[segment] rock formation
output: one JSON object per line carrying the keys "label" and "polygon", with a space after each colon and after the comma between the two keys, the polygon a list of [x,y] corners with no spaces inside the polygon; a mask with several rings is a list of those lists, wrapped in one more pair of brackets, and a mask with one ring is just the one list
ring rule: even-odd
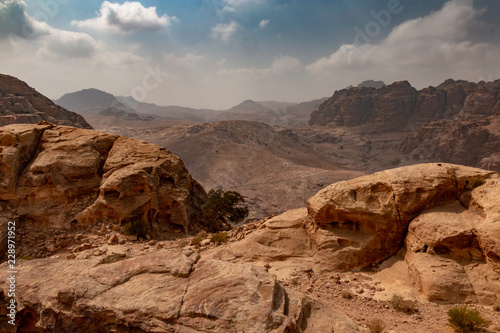
{"label": "rock formation", "polygon": [[[59,332],[175,332],[181,333],[198,332],[247,332],[251,333],[280,332],[343,332],[347,333],[366,332],[345,315],[310,297],[288,291],[264,268],[209,259],[200,259],[200,255],[191,249],[179,250],[161,250],[136,256],[121,252],[87,259],[42,259],[22,262],[19,266],[18,283],[20,309],[17,318],[20,331],[32,331],[38,329]],[[0,281],[0,302],[4,302],[8,288],[6,281]],[[42,279],[41,276],[51,276],[50,280]],[[7,269],[5,262],[0,269]]]}
{"label": "rock formation", "polygon": [[322,104],[319,109],[311,114],[310,125],[355,127],[368,124],[371,131],[382,132],[395,132],[405,130],[414,130],[433,121],[448,119],[462,120],[471,119],[479,119],[500,114],[500,80],[488,83],[482,82],[476,84],[464,81],[447,80],[436,88],[430,87],[418,91],[406,81],[396,82],[388,86],[384,86],[378,89],[370,87],[362,87],[346,89],[335,92],[333,96]]}
{"label": "rock formation", "polygon": [[6,75],[0,74],[0,126],[16,123],[28,123],[35,124],[41,121],[46,121],[60,125],[73,126],[83,128],[92,128],[81,115],[67,110],[55,104],[49,99],[42,95],[22,81],[14,77]]}
{"label": "rock formation", "polygon": [[383,161],[376,161],[379,151],[394,150],[393,166],[414,164],[425,162],[445,162],[477,167],[500,172],[500,85],[500,81],[473,83],[465,81],[455,81],[450,79],[436,87],[429,87],[418,91],[411,87],[407,81],[397,82],[379,89],[371,88],[354,88],[338,91],[312,114],[309,124],[321,128],[328,128],[333,131],[338,131],[342,128],[349,127],[349,131],[371,141],[373,153],[363,158],[369,161],[373,171],[392,167]]}
{"label": "rock formation", "polygon": [[363,125],[369,123],[374,130],[382,132],[386,132],[400,130],[404,128],[417,103],[418,92],[406,81],[401,81],[378,89],[371,87],[363,87],[340,90],[335,92],[333,96],[322,104],[319,109],[311,114],[310,125],[335,126],[344,126],[351,127]]}
{"label": "rock formation", "polygon": [[19,221],[20,229],[30,227],[41,229],[76,229],[90,225],[106,223],[122,226],[128,223],[142,223],[150,228],[152,235],[176,228],[187,231],[199,225],[200,207],[205,197],[205,191],[191,176],[180,159],[165,149],[145,142],[87,129],[49,125],[19,125],[0,127],[0,221],[13,220]]}
{"label": "rock formation", "polygon": [[288,212],[269,220],[248,238],[230,245],[225,255],[219,253],[214,257],[224,257],[271,262],[289,260],[303,263],[308,261],[315,269],[323,272],[358,269],[374,266],[406,247],[405,258],[415,285],[428,300],[451,302],[478,302],[492,305],[500,300],[500,228],[497,223],[500,219],[500,179],[498,173],[484,170],[448,164],[423,164],[389,170],[347,181],[338,182],[320,191],[308,201],[308,208]]}

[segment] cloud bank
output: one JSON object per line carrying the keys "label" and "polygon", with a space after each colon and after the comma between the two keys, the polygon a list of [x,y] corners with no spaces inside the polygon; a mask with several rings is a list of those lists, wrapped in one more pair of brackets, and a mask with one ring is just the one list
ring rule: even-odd
{"label": "cloud bank", "polygon": [[399,79],[402,75],[414,84],[419,85],[430,80],[437,81],[453,76],[473,77],[484,68],[495,64],[494,58],[500,56],[499,48],[493,44],[475,43],[466,39],[468,31],[474,24],[483,11],[475,8],[472,0],[450,0],[440,10],[423,17],[407,21],[397,26],[378,44],[355,45],[355,43],[342,45],[338,50],[327,57],[321,58],[305,67],[311,74],[317,77],[325,77],[333,75],[346,76],[359,80],[363,77],[389,77],[389,81]]}

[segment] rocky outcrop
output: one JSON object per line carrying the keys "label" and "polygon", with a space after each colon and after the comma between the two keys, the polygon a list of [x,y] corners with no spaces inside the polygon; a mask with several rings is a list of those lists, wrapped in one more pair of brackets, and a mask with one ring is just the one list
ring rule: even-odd
{"label": "rocky outcrop", "polygon": [[320,191],[308,201],[308,211],[313,223],[310,233],[313,240],[313,246],[319,250],[328,249],[325,260],[335,269],[349,269],[368,266],[398,252],[402,245],[410,222],[425,210],[451,203],[459,199],[463,192],[472,188],[492,175],[494,173],[477,169],[441,164],[424,164],[417,167],[406,167],[389,170],[343,182],[336,183]]}
{"label": "rocky outcrop", "polygon": [[322,104],[319,109],[311,114],[310,125],[331,126],[339,127],[340,126],[352,127],[366,124],[370,124],[375,131],[388,132],[403,129],[406,125],[408,119],[412,113],[416,105],[418,92],[406,81],[400,81],[388,86],[384,86],[378,89],[371,87],[363,87],[346,89],[335,92],[333,96]]}
{"label": "rocky outcrop", "polygon": [[35,124],[41,121],[46,121],[60,125],[73,126],[83,128],[92,128],[81,115],[67,110],[55,104],[49,99],[42,95],[34,89],[30,87],[24,82],[12,76],[0,74],[0,126],[17,123],[28,123]]}
{"label": "rocky outcrop", "polygon": [[[314,299],[286,289],[264,268],[209,259],[200,259],[200,255],[191,249],[182,250],[161,250],[137,256],[118,256],[111,254],[105,258],[93,257],[89,259],[42,259],[22,262],[19,266],[17,290],[21,290],[17,300],[19,307],[16,319],[20,331],[91,332],[253,332],[257,333],[274,332],[344,332],[349,333],[366,332],[345,315]],[[3,303],[8,289],[6,281],[0,281],[0,299]],[[5,262],[0,269],[7,269]],[[49,280],[40,277],[53,277]]]}
{"label": "rocky outcrop", "polygon": [[477,302],[491,305],[500,300],[500,205],[500,179],[498,173],[484,170],[448,164],[423,164],[389,170],[330,185],[308,200],[308,209],[294,210],[268,220],[253,234],[241,241],[228,246],[227,252],[214,253],[214,257],[270,262],[291,261],[314,267],[315,271],[340,271],[373,267],[401,250],[406,249],[405,259],[416,287],[428,300],[451,302]]}
{"label": "rocky outcrop", "polygon": [[176,228],[186,231],[199,225],[200,207],[205,197],[205,191],[191,176],[180,159],[164,148],[141,141],[91,130],[51,125],[10,125],[0,129],[0,220],[16,220],[21,227],[76,229],[89,225],[108,224],[122,226],[128,223],[141,223],[148,227],[152,235]]}
{"label": "rocky outcrop", "polygon": [[500,109],[500,80],[493,82],[481,82],[477,84],[464,81],[447,80],[437,87],[430,87],[417,91],[406,81],[396,82],[391,85],[377,89],[373,88],[353,88],[336,91],[333,96],[322,104],[319,109],[311,114],[310,125],[331,126],[337,127],[341,126],[352,127],[366,125],[368,131],[385,132],[412,131],[433,121],[455,119],[453,120],[480,119],[494,115],[499,115]]}

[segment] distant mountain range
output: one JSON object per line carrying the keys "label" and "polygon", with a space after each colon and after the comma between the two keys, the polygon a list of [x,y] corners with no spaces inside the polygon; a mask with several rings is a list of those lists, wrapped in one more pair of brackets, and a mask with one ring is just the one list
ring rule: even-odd
{"label": "distant mountain range", "polygon": [[[161,106],[151,103],[140,102],[129,96],[116,96],[100,90],[92,88],[66,94],[54,102],[70,110],[86,115],[93,115],[100,114],[106,116],[117,116],[117,110],[121,110],[127,113],[135,113],[139,116],[149,116],[174,120],[187,120],[201,123],[210,122],[236,120],[257,121],[272,125],[287,126],[301,126],[306,125],[311,113],[318,109],[319,105],[327,99],[326,98],[300,103],[292,103],[273,101],[266,101],[258,102],[251,100],[247,100],[227,110],[198,109],[179,106]],[[115,112],[102,114],[102,111],[112,107]],[[119,119],[124,119],[122,113]]]}

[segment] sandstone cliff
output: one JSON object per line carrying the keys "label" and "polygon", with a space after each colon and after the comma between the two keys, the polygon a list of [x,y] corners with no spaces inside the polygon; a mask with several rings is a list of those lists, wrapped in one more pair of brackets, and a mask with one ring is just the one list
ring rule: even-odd
{"label": "sandstone cliff", "polygon": [[[141,141],[93,130],[51,125],[18,125],[0,127],[0,222],[15,220],[19,223],[19,233],[26,227],[40,230],[63,229],[78,229],[103,223],[107,223],[122,226],[129,222],[141,222],[149,227],[153,235],[177,228],[187,231],[196,227],[200,222],[198,218],[201,205],[205,197],[205,191],[191,176],[180,159],[164,148]],[[27,241],[26,247],[31,247],[30,255],[40,256],[50,254],[40,247],[39,252]]]}
{"label": "sandstone cliff", "polygon": [[0,126],[17,123],[30,123],[35,124],[43,120],[60,125],[73,126],[83,128],[92,128],[81,115],[67,110],[55,104],[49,99],[42,95],[34,89],[30,87],[24,82],[12,76],[0,74]]}
{"label": "sandstone cliff", "polygon": [[391,85],[380,88],[360,87],[336,91],[333,96],[322,104],[319,109],[311,114],[309,125],[354,127],[364,125],[371,131],[382,132],[395,132],[405,130],[414,130],[433,121],[445,119],[461,120],[480,119],[487,117],[500,115],[500,80],[486,83],[482,82],[476,84],[464,81],[447,80],[437,87],[429,87],[418,91],[406,81],[396,82]]}

